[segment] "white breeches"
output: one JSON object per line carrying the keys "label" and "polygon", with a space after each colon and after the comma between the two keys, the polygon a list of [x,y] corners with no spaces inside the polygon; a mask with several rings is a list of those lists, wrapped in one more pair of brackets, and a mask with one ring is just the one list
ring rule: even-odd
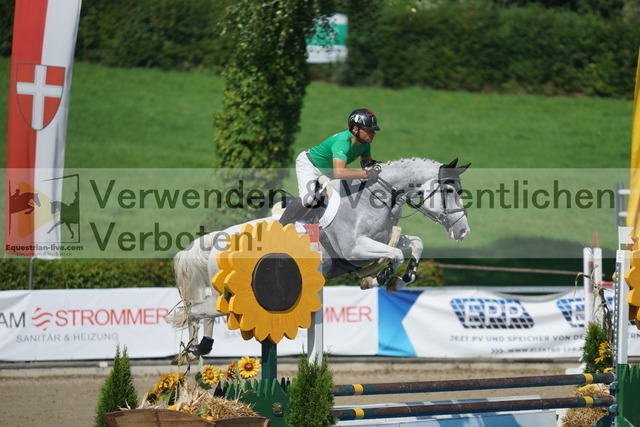
{"label": "white breeches", "polygon": [[302,202],[305,207],[309,207],[313,206],[315,191],[316,193],[317,180],[322,174],[322,172],[312,164],[307,155],[306,151],[302,151],[296,158],[296,173],[298,185],[298,189]]}

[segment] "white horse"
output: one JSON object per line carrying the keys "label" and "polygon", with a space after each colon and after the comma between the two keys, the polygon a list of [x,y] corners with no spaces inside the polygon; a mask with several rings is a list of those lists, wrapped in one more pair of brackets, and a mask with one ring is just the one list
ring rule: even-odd
{"label": "white horse", "polygon": [[[457,159],[446,165],[428,159],[414,158],[387,162],[380,165],[379,179],[375,182],[334,180],[330,182],[332,197],[327,196],[329,207],[321,221],[321,248],[322,258],[321,271],[326,278],[333,278],[352,271],[362,270],[379,260],[390,260],[375,276],[365,276],[361,283],[362,289],[386,285],[389,292],[394,292],[416,280],[416,273],[423,249],[423,243],[419,237],[405,235],[393,236],[404,205],[408,205],[445,228],[450,239],[460,242],[470,233],[466,212],[462,205],[460,175],[469,165],[457,166]],[[230,235],[240,233],[243,223],[221,231],[214,231],[197,239],[186,249],[176,254],[174,264],[177,285],[185,308],[172,319],[175,326],[189,328],[189,341],[186,351],[179,356],[193,360],[198,356],[207,354],[212,350],[214,318],[225,315],[215,310],[217,294],[210,281],[218,271],[216,256],[218,252],[226,250]],[[404,252],[410,252],[410,259],[403,276],[393,276],[405,261]],[[203,321],[203,339],[196,345],[200,321]],[[253,221],[274,220],[276,216]]]}

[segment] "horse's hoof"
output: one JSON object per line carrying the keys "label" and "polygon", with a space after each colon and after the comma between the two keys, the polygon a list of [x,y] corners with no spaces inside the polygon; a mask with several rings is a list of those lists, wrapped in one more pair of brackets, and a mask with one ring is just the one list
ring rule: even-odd
{"label": "horse's hoof", "polygon": [[369,276],[362,279],[360,284],[360,288],[363,290],[369,289],[373,288],[373,277]]}
{"label": "horse's hoof", "polygon": [[389,283],[386,288],[387,292],[391,294],[396,292],[399,290],[397,285],[398,283],[398,277],[394,277]]}

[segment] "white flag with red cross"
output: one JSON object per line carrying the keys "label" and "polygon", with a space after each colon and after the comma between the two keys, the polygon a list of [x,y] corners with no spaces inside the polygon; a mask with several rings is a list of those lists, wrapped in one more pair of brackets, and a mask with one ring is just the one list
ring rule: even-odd
{"label": "white flag with red cross", "polygon": [[[81,5],[81,0],[15,0],[15,6],[9,95],[6,175],[5,248],[6,253],[43,258],[57,258],[62,240],[59,224],[64,211],[59,208],[75,202],[63,200],[64,160],[68,111],[74,51]],[[78,195],[78,187],[72,193]],[[78,207],[77,199],[74,206]]]}

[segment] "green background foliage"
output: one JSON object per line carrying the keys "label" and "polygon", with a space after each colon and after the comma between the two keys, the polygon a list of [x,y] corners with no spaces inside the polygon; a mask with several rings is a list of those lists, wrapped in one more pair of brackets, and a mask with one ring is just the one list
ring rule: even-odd
{"label": "green background foliage", "polygon": [[[313,75],[351,85],[381,84],[393,88],[421,86],[439,89],[477,91],[483,90],[548,94],[577,93],[602,96],[630,97],[640,37],[640,8],[634,0],[607,2],[596,0],[555,1],[497,0],[452,1],[382,0],[363,2],[353,0],[323,1],[275,1],[262,8],[262,2],[235,2],[228,0],[84,0],[82,8],[76,55],[77,59],[111,66],[128,67],[154,67],[166,70],[190,70],[203,68],[219,73],[230,61],[235,67],[255,59],[253,71],[263,70],[270,63],[269,74],[287,79],[292,86],[281,102],[291,103],[290,95],[301,82],[291,72],[307,66],[293,59],[302,48],[298,36],[306,31],[309,19],[319,12],[344,12],[350,20],[347,43],[351,53],[346,63],[313,67]],[[0,0],[0,55],[10,55],[12,13],[14,0]],[[245,42],[229,38],[234,12],[240,6],[246,23],[238,22],[234,30],[253,28],[253,32],[239,33]],[[258,72],[251,82],[257,96],[262,85],[275,83]],[[277,159],[291,153],[284,149],[279,153],[268,153]],[[293,24],[292,33],[282,33],[282,27]],[[240,150],[232,157],[243,158],[247,156]],[[279,42],[286,52],[274,48]],[[233,66],[228,77],[234,77]],[[235,5],[229,14],[228,5]]]}
{"label": "green background foliage", "polygon": [[[222,110],[216,115],[216,137],[214,167],[223,168],[264,168],[257,178],[245,177],[245,184],[253,188],[276,188],[280,186],[283,176],[274,169],[286,166],[293,156],[292,146],[299,127],[300,116],[309,75],[306,59],[306,41],[313,33],[315,17],[324,14],[323,3],[315,0],[295,0],[264,3],[248,0],[235,2],[228,12],[225,28],[233,42],[234,48],[224,71],[225,85],[222,100]],[[266,213],[247,210],[228,212],[212,225],[218,228],[262,216]],[[229,180],[237,181],[237,173],[233,173]]]}
{"label": "green background foliage", "polygon": [[[365,105],[377,112],[384,130],[377,138],[376,154],[381,160],[414,155],[449,161],[454,154],[473,161],[475,167],[628,167],[630,104],[612,99],[492,95],[437,91],[430,88],[548,94],[581,93],[631,98],[638,43],[638,13],[629,1],[604,14],[596,2],[577,2],[570,8],[559,8],[552,2],[445,2],[386,0],[373,38],[384,35],[370,78],[393,88],[349,88],[317,83],[306,87],[300,127],[296,119],[288,139],[260,144],[245,137],[249,148],[227,149],[214,162],[235,164],[246,161],[293,166],[293,154],[344,128],[345,111]],[[67,167],[211,167],[213,115],[224,103],[223,80],[217,75],[230,60],[238,42],[222,32],[232,21],[226,10],[231,1],[84,0],[80,25],[70,115],[67,154]],[[35,288],[46,288],[48,283],[72,287],[171,285],[174,281],[166,260],[118,262],[66,261],[64,270],[58,262],[36,261],[36,270],[43,272],[43,279]],[[13,0],[0,0],[0,55],[9,55]],[[4,260],[0,268],[16,281],[2,283],[12,289],[24,287],[27,271],[24,260]],[[234,88],[261,94],[276,102],[273,94],[253,84],[271,82],[266,76],[238,76]],[[509,246],[481,238],[476,231],[465,247],[485,247],[485,255]],[[481,281],[467,280],[467,284],[495,284],[503,279],[492,273],[484,273]],[[560,269],[576,260],[542,260],[539,266]],[[558,239],[585,242],[589,238],[561,229]],[[95,262],[103,275],[68,276],[68,272],[93,271],[89,263]],[[294,67],[275,68],[274,74],[288,82]],[[282,136],[280,126],[257,127],[274,138]],[[540,247],[549,243],[539,230],[530,230]],[[260,108],[256,118],[261,124],[275,118]],[[8,79],[8,60],[0,57],[1,78]],[[483,229],[496,232],[495,224],[478,222],[477,215],[472,221]],[[240,117],[240,97],[234,92],[230,101]],[[335,9],[344,12],[358,3],[342,1]],[[236,138],[235,122],[228,116],[229,134]],[[467,260],[472,263],[501,263],[476,257]],[[302,101],[289,94],[283,102],[293,105]],[[351,31],[352,41],[362,37],[356,24]],[[411,219],[406,230],[423,229]],[[307,84],[306,76],[300,76],[297,89]],[[5,121],[0,124],[1,135],[6,135]],[[294,189],[290,176],[284,188]],[[426,229],[429,237],[442,230]],[[142,265],[140,273],[128,273]]]}

